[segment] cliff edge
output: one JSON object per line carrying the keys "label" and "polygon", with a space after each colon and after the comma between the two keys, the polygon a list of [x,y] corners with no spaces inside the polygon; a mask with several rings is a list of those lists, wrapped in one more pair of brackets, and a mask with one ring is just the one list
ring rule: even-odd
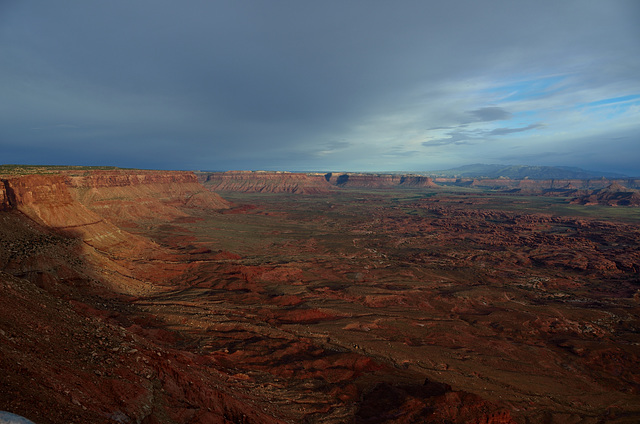
{"label": "cliff edge", "polygon": [[225,191],[255,193],[281,193],[304,194],[325,194],[330,192],[331,188],[331,184],[320,174],[313,174],[278,172],[250,171],[226,171],[228,172],[205,173],[200,174],[200,179],[205,187],[213,191]]}

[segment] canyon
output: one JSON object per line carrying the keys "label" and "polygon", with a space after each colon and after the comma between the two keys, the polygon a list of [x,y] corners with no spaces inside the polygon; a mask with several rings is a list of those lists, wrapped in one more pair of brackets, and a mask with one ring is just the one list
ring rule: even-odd
{"label": "canyon", "polygon": [[640,214],[632,200],[639,180],[485,180],[385,174],[252,172],[236,171],[224,173],[73,168],[61,169],[26,169],[0,175],[0,409],[27,417],[35,423],[416,423],[634,423],[640,420]]}

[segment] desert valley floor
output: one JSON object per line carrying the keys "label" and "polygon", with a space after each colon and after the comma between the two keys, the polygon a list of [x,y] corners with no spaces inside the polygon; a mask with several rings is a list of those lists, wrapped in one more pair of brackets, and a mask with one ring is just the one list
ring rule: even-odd
{"label": "desert valley floor", "polygon": [[576,204],[563,197],[447,185],[406,188],[347,187],[311,193],[226,191],[210,192],[189,173],[82,171],[6,177],[0,224],[0,409],[22,415],[38,423],[547,423],[638,423],[640,414],[640,208]]}

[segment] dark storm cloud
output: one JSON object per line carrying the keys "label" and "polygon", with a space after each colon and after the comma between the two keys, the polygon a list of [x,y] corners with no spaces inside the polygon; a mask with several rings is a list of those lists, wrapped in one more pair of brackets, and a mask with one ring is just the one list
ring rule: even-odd
{"label": "dark storm cloud", "polygon": [[476,120],[481,121],[488,121],[507,120],[512,118],[512,114],[500,107],[486,107],[467,112]]}
{"label": "dark storm cloud", "polygon": [[[504,93],[511,103],[505,106],[499,99],[485,100],[469,82],[495,83],[539,75],[576,74],[572,89],[578,95],[584,87],[602,91],[602,99],[627,95],[625,87],[638,87],[638,50],[637,1],[598,2],[594,1],[488,2],[360,1],[332,2],[197,0],[186,2],[154,0],[73,1],[0,1],[0,147],[3,153],[2,162],[100,164],[139,167],[218,169],[258,168],[309,169],[335,161],[335,168],[349,169],[354,164],[366,163],[371,170],[386,167],[385,152],[416,152],[421,142],[416,133],[426,128],[449,128],[449,133],[424,145],[446,147],[470,142],[482,135],[464,129],[465,123],[490,123],[514,118],[522,108],[514,100],[523,92]],[[505,137],[532,128],[533,122],[518,121],[519,128],[484,128]],[[389,140],[406,143],[405,137],[413,137],[414,145],[390,150]]]}

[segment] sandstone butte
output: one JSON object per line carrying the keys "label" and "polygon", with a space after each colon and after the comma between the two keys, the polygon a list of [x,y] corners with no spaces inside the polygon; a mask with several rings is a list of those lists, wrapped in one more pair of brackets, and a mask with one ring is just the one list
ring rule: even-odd
{"label": "sandstone butte", "polygon": [[[213,251],[194,234],[211,214],[230,217],[216,221],[222,234],[245,233],[225,210],[247,211],[208,190],[310,194],[321,194],[350,187],[371,188],[434,187],[429,177],[361,174],[206,173],[123,170],[74,170],[45,174],[0,176],[0,409],[23,416],[37,423],[350,423],[490,423],[632,422],[639,417],[614,398],[606,413],[593,412],[577,399],[562,412],[547,412],[541,405],[553,405],[554,400],[532,396],[516,406],[485,390],[482,396],[472,392],[493,383],[481,373],[492,373],[488,367],[443,381],[414,374],[416,365],[431,363],[428,374],[445,377],[448,361],[463,367],[478,348],[480,360],[500,348],[506,356],[541,348],[538,338],[530,345],[512,344],[502,336],[523,337],[510,321],[497,323],[486,302],[510,302],[511,293],[483,294],[476,299],[448,294],[450,283],[444,283],[435,296],[412,288],[405,294],[386,280],[385,266],[369,266],[389,259],[377,252],[387,241],[367,246],[368,228],[349,229],[355,236],[340,258],[309,266],[296,263],[266,264],[230,251]],[[586,239],[574,249],[586,252],[582,269],[557,254],[564,241],[553,234],[531,238],[533,229],[562,226],[599,232],[605,239],[613,226],[530,215],[470,211],[441,203],[414,206],[436,220],[423,222],[405,213],[387,220],[373,199],[371,222],[394,234],[425,234],[431,240],[457,240],[465,230],[479,241],[489,233],[491,249],[515,237],[510,227],[503,231],[500,222],[517,227],[535,247],[527,257],[505,251],[491,260],[497,268],[536,263],[602,273],[613,280],[624,273],[637,273],[637,251],[628,252],[628,259],[615,260],[615,251],[598,250]],[[624,402],[633,404],[637,375],[627,364],[638,364],[637,358],[621,347],[607,348],[592,357],[573,338],[607,333],[605,322],[595,329],[569,318],[537,317],[523,311],[530,334],[567,334],[544,358],[545,382],[568,371],[564,362],[555,364],[554,355],[578,355],[581,369],[591,366],[610,374],[607,385],[624,384]],[[400,363],[366,351],[355,342],[345,344],[310,326],[326,323],[327,329],[340,320],[348,320],[336,334],[372,334],[409,349],[433,348],[434,358],[408,359]],[[236,249],[273,255],[323,254],[313,237],[264,249],[261,237],[246,239]],[[392,323],[405,321],[394,310],[398,305],[416,315],[443,309],[432,322],[412,321],[395,336]],[[462,269],[463,263],[484,261],[485,249],[467,260],[464,252],[434,257],[447,269]],[[553,287],[574,287],[558,276],[557,281],[541,279],[534,284],[550,296]],[[336,301],[370,312],[357,315],[327,306]],[[428,324],[432,340],[406,336]],[[260,210],[247,214],[245,222],[272,216]],[[400,273],[408,276],[425,271],[405,264]],[[623,240],[634,247],[633,227],[626,227]],[[411,245],[412,237],[391,239],[392,246]],[[501,341],[481,338],[484,332],[499,331]],[[410,261],[431,260],[414,249]],[[310,275],[327,283],[304,286]],[[437,347],[438,343],[450,345],[455,357]],[[393,311],[377,320],[371,311]],[[348,268],[361,261],[361,273]],[[344,280],[369,284],[346,286]],[[595,379],[584,384],[600,388]],[[500,305],[496,317],[508,311]],[[518,289],[529,296],[531,288]],[[477,333],[464,335],[472,326]],[[438,329],[451,320],[449,329]]]}

